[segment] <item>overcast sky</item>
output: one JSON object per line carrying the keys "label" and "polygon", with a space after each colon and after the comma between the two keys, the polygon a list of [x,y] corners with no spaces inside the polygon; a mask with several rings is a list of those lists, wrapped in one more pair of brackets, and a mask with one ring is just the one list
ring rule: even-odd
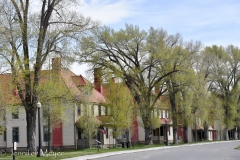
{"label": "overcast sky", "polygon": [[[109,26],[117,30],[121,28],[124,28],[126,23],[130,24],[137,25],[142,29],[147,30],[151,27],[165,29],[170,34],[180,33],[185,41],[194,40],[199,40],[206,46],[213,45],[213,44],[225,46],[231,44],[236,46],[240,46],[240,0],[84,0],[82,3],[81,11],[83,15],[92,17],[92,19],[101,21],[101,24]],[[73,66],[73,73],[85,75],[84,70],[85,70],[83,66],[79,67]]]}

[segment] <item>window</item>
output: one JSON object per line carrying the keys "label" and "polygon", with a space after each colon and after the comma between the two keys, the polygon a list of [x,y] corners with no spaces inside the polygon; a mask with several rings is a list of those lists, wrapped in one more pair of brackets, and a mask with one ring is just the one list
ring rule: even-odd
{"label": "window", "polygon": [[92,115],[95,116],[94,111],[94,105],[91,106]]}
{"label": "window", "polygon": [[16,127],[12,128],[12,130],[13,142],[19,142],[19,128],[17,127]]}
{"label": "window", "polygon": [[165,118],[168,118],[168,112],[169,111],[165,110]]}
{"label": "window", "polygon": [[82,134],[81,129],[78,129],[78,139],[82,139]]}
{"label": "window", "polygon": [[6,129],[4,132],[4,143],[6,140]]}
{"label": "window", "polygon": [[77,108],[77,115],[80,116],[81,114],[81,105],[78,105]]}
{"label": "window", "polygon": [[108,139],[108,128],[106,128],[106,139]]}
{"label": "window", "polygon": [[19,119],[19,109],[18,108],[14,108],[12,112],[12,119]]}
{"label": "window", "polygon": [[98,106],[98,115],[101,116],[101,106]]}
{"label": "window", "polygon": [[109,115],[108,112],[108,110],[109,108],[105,106],[105,115]]}
{"label": "window", "polygon": [[163,136],[164,134],[164,130],[162,125],[160,128],[160,136]]}
{"label": "window", "polygon": [[161,118],[163,118],[163,110],[159,111],[161,112]]}
{"label": "window", "polygon": [[48,141],[49,140],[48,133],[48,126],[43,126],[43,138],[44,142]]}

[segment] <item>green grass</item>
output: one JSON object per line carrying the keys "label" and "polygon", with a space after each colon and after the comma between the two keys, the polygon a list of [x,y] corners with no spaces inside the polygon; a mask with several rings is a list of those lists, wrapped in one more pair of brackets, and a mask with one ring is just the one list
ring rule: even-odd
{"label": "green grass", "polygon": [[238,146],[234,149],[240,149],[240,146]]}
{"label": "green grass", "polygon": [[[166,145],[160,144],[155,144],[153,145],[135,145],[134,147],[128,148],[120,148],[103,149],[99,149],[99,153],[97,148],[88,149],[80,150],[62,151],[57,151],[49,154],[45,154],[45,156],[43,157],[37,157],[38,159],[43,160],[51,160],[53,159],[58,160],[66,158],[76,157],[86,155],[96,154],[103,153],[121,151],[132,150],[148,148],[164,146]],[[36,159],[36,155],[27,155],[27,153],[21,153],[21,152],[16,154],[16,160],[34,160]],[[12,158],[11,154],[6,154],[5,156],[1,156],[0,154],[0,160],[3,159],[12,159]]]}

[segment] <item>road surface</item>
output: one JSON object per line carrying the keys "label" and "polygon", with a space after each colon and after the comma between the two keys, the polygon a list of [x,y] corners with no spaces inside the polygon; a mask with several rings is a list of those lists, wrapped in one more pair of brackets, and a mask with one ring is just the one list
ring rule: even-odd
{"label": "road surface", "polygon": [[97,158],[97,160],[240,160],[240,150],[236,149],[233,149],[237,146],[240,146],[240,141],[229,141],[231,142],[217,143],[212,143],[208,144],[187,146],[173,147],[168,148],[167,146],[165,149],[148,150],[139,152],[122,154],[109,156],[100,158]]}

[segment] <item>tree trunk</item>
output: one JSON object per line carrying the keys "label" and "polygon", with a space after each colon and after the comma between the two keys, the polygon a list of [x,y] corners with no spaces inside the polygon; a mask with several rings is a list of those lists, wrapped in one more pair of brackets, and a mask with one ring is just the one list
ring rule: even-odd
{"label": "tree trunk", "polygon": [[236,132],[235,128],[233,129],[232,130],[232,140],[235,140],[236,138]]}
{"label": "tree trunk", "polygon": [[189,142],[188,139],[188,126],[184,126],[183,129],[184,129],[183,133],[184,131],[184,143],[188,143]]}
{"label": "tree trunk", "polygon": [[145,130],[145,144],[148,145],[152,145],[153,144],[152,139],[152,129],[149,127],[144,128]]}
{"label": "tree trunk", "polygon": [[196,119],[196,115],[195,118],[195,138],[194,136],[195,140],[195,143],[197,143],[197,128]]}
{"label": "tree trunk", "polygon": [[173,144],[178,144],[177,135],[177,128],[173,128]]}
{"label": "tree trunk", "polygon": [[173,110],[172,108],[172,117],[173,131],[173,144],[178,144],[177,135],[177,128],[178,130],[177,122],[177,118],[176,114],[177,116],[175,104],[174,102],[174,108],[172,105]]}
{"label": "tree trunk", "polygon": [[175,94],[174,96],[169,99],[171,99],[173,100],[170,100],[172,109],[172,117],[173,131],[173,144],[178,144],[177,137],[177,114],[176,107],[175,98]]}
{"label": "tree trunk", "polygon": [[169,86],[171,86],[169,90],[169,91],[172,90],[172,92],[169,92],[169,97],[172,111],[172,115],[173,131],[173,144],[178,144],[177,137],[177,112],[176,99],[175,95],[176,93],[174,89],[174,87],[172,87],[172,82],[169,82]]}
{"label": "tree trunk", "polygon": [[228,128],[225,128],[225,132],[224,137],[225,140],[229,140],[228,132]]}
{"label": "tree trunk", "polygon": [[237,139],[240,140],[240,127],[237,127]]}
{"label": "tree trunk", "polygon": [[207,123],[205,123],[204,128],[204,138],[205,142],[207,140],[209,140],[208,131],[208,127]]}
{"label": "tree trunk", "polygon": [[[27,129],[27,148],[29,152],[36,152],[36,146],[35,142],[36,138],[36,115],[37,109],[31,109],[27,110],[26,108],[26,113]],[[31,108],[33,107],[28,107]]]}

